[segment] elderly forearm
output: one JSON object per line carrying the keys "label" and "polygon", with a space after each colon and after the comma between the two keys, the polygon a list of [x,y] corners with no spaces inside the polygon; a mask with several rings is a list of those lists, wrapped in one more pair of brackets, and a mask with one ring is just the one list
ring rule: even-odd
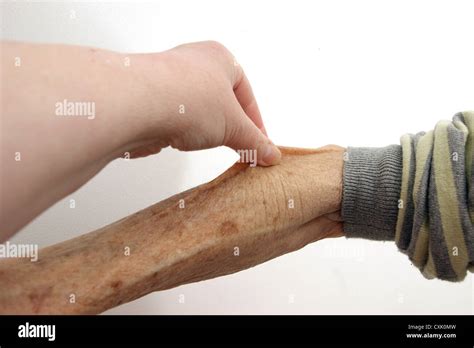
{"label": "elderly forearm", "polygon": [[94,232],[41,250],[37,262],[22,260],[8,260],[0,262],[0,281],[3,289],[0,293],[0,313],[97,313],[156,291],[236,272],[256,265],[283,254],[293,251],[322,238],[342,235],[342,228],[338,218],[341,200],[342,184],[343,148],[330,146],[316,150],[283,149],[282,165],[267,168],[253,167],[238,163],[214,181],[168,199]]}

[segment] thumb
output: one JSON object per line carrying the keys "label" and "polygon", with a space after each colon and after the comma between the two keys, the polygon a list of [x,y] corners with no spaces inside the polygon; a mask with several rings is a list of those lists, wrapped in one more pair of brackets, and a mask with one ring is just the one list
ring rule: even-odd
{"label": "thumb", "polygon": [[275,165],[281,162],[281,152],[259,128],[244,114],[243,117],[239,117],[229,123],[226,130],[226,137],[224,145],[225,145],[241,153],[246,153],[247,150],[251,151],[255,150],[258,165],[266,166]]}

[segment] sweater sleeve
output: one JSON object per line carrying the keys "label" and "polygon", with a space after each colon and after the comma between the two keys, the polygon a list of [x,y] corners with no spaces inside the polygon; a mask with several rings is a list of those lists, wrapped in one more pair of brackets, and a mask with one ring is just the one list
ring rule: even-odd
{"label": "sweater sleeve", "polygon": [[467,270],[474,271],[474,178],[473,174],[474,138],[474,111],[469,111],[456,114],[451,121],[442,121],[437,124],[434,130],[413,135],[408,134],[401,137],[401,145],[393,145],[381,148],[361,148],[349,147],[346,153],[344,168],[342,209],[341,213],[346,236],[376,240],[394,240],[400,251],[404,252],[427,279],[438,278],[450,281],[460,281],[466,276]]}

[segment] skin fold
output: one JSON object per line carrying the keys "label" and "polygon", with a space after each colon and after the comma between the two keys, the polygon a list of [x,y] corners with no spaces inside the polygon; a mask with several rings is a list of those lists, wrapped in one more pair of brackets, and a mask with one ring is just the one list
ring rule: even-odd
{"label": "skin fold", "polygon": [[11,314],[92,314],[101,312],[153,292],[237,272],[298,249],[323,238],[343,236],[339,213],[342,189],[343,148],[330,145],[317,149],[280,148],[282,155],[280,164],[272,167],[252,167],[245,163],[237,163],[213,181],[174,196],[93,232],[40,250],[38,262],[22,259],[5,259],[0,262],[0,312]]}

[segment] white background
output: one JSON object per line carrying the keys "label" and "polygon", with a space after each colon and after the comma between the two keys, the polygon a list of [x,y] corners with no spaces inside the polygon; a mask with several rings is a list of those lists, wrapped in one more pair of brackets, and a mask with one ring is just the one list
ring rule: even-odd
{"label": "white background", "polygon": [[[163,50],[185,42],[213,39],[222,42],[232,51],[245,70],[252,84],[271,138],[282,146],[317,147],[330,143],[346,146],[383,146],[397,142],[403,133],[431,129],[439,119],[450,118],[455,112],[473,108],[474,86],[474,49],[473,2],[452,1],[183,1],[172,0],[155,2],[20,3],[2,2],[2,38],[28,41],[66,43],[94,46],[125,52],[149,52]],[[473,313],[473,276],[458,284],[424,279],[403,254],[399,253],[393,243],[339,239],[316,242],[301,250],[240,273],[153,294],[113,309],[107,313],[176,314],[261,314],[270,313],[339,314],[409,314]],[[49,245],[98,228],[183,190],[205,182],[217,176],[237,159],[231,150],[220,148],[187,154],[168,149],[158,156],[126,162],[118,160],[112,163],[81,189],[55,205],[19,233],[12,241]],[[76,199],[76,209],[69,209],[68,198]],[[180,295],[184,295],[185,303],[179,303]]]}

